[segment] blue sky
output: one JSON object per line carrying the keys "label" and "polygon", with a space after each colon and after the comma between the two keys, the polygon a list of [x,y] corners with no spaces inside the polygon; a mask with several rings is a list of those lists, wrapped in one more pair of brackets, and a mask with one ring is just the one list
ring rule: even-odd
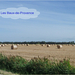
{"label": "blue sky", "polygon": [[25,19],[18,19],[4,18],[0,16],[0,41],[14,41],[12,42],[17,41],[22,41],[20,42],[25,41],[49,41],[58,42],[71,41],[75,41],[75,1],[0,1],[0,10],[10,8],[14,8],[25,7],[29,9],[35,9],[39,12],[41,13],[35,18]]}

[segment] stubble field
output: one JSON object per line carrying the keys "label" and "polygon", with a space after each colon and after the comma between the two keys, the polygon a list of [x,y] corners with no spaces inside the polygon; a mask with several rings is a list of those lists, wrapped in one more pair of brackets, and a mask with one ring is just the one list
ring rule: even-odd
{"label": "stubble field", "polygon": [[11,45],[7,45],[5,46],[0,48],[0,53],[4,54],[4,55],[8,56],[13,55],[11,56],[16,55],[17,55],[22,57],[28,60],[33,59],[31,58],[38,57],[39,55],[40,58],[47,57],[52,60],[56,59],[57,60],[63,60],[65,58],[70,58],[70,61],[72,65],[75,65],[75,46],[69,45],[70,46],[66,45],[62,45],[64,46],[60,49],[57,48],[57,45],[52,45],[49,47],[48,48],[45,44],[44,46],[38,45],[31,45],[27,46],[23,45],[25,46],[20,45],[19,44],[18,49],[13,50],[11,49]]}

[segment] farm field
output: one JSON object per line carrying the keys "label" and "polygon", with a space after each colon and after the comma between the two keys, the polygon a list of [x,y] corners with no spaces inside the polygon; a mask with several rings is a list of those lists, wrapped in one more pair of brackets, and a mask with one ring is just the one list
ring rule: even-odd
{"label": "farm field", "polygon": [[70,58],[70,60],[71,64],[75,65],[75,46],[69,45],[70,46],[66,45],[62,45],[64,46],[60,49],[57,48],[57,45],[52,45],[49,47],[48,48],[45,44],[44,46],[38,45],[31,45],[27,46],[23,45],[25,46],[20,45],[19,44],[18,49],[13,50],[11,49],[11,45],[7,45],[5,46],[0,48],[0,53],[4,54],[4,55],[8,56],[13,55],[11,56],[16,55],[17,55],[22,57],[28,60],[33,59],[31,58],[38,57],[39,55],[40,58],[45,57],[49,57],[50,55],[50,59],[56,58],[54,59],[60,60],[64,59],[66,56],[66,58]]}

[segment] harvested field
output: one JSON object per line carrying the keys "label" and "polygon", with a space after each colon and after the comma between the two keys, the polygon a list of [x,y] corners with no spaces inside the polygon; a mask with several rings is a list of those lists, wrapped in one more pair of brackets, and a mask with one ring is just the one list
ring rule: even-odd
{"label": "harvested field", "polygon": [[64,59],[66,56],[66,58],[70,58],[70,60],[71,64],[75,65],[75,46],[69,45],[70,46],[66,45],[62,45],[64,46],[60,49],[57,48],[57,45],[52,45],[49,47],[48,48],[45,44],[44,46],[38,45],[33,45],[25,46],[27,45],[21,46],[23,45],[18,45],[18,49],[14,50],[11,49],[11,45],[7,45],[5,46],[0,48],[0,53],[1,53],[7,56],[12,55],[16,55],[21,56],[26,59],[29,60],[32,58],[37,57],[38,57],[38,56],[42,58],[43,57],[49,57],[50,55],[50,59],[56,58],[54,59],[60,60]]}

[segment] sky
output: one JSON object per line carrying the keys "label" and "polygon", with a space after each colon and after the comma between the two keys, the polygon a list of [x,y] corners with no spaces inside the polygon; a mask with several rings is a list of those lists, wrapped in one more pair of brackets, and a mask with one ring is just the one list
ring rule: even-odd
{"label": "sky", "polygon": [[[0,1],[0,41],[3,42],[7,41],[11,42],[15,42],[32,41],[44,41],[48,42],[46,41],[57,42],[64,42],[75,41],[75,1],[48,1],[50,0],[46,1],[26,1],[22,0],[24,1]],[[20,11],[23,12],[28,12],[26,11],[34,12],[34,14],[23,14],[25,13],[18,14],[8,14],[11,12],[18,12],[20,13]],[[3,14],[3,12],[6,12],[6,14]],[[9,12],[7,15],[7,11]]]}

